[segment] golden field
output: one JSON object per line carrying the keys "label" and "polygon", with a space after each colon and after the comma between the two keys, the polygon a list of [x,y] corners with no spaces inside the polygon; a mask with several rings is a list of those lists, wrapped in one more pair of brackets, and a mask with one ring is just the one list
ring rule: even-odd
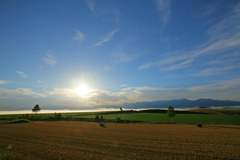
{"label": "golden field", "polygon": [[0,153],[2,157],[17,159],[29,159],[33,160],[44,159],[104,159],[240,159],[240,125],[204,125],[203,128],[199,128],[195,125],[179,124],[124,124],[112,123],[106,124],[105,128],[100,127],[99,123],[67,121],[59,121],[57,122],[40,122],[20,124],[4,124],[0,125]]}

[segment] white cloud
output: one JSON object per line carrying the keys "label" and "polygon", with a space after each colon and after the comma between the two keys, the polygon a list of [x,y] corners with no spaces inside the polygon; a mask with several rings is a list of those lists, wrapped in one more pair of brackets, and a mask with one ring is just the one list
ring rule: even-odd
{"label": "white cloud", "polygon": [[84,37],[83,33],[78,30],[76,30],[76,35],[72,38],[75,40],[80,41],[84,40],[85,36]]}
{"label": "white cloud", "polygon": [[192,99],[203,98],[222,99],[235,100],[239,100],[240,92],[240,80],[238,79],[232,81],[218,82],[214,84],[202,86],[198,86],[186,88],[174,88],[152,87],[147,86],[137,87],[127,87],[120,90],[121,91],[113,92],[99,89],[94,91],[89,99],[88,103],[92,105],[116,105],[126,103],[132,103],[148,101],[162,100],[179,99],[185,98]]}
{"label": "white cloud", "polygon": [[53,56],[53,52],[51,52],[45,55],[47,56],[43,58],[43,62],[45,62],[47,64],[52,65],[56,65],[57,62],[55,57]]}
{"label": "white cloud", "polygon": [[2,98],[6,99],[10,98],[14,96],[17,98],[25,98],[20,96],[25,96],[37,98],[45,98],[46,96],[46,95],[32,91],[32,89],[26,88],[20,88],[13,90],[2,88],[0,88],[0,93],[2,96]]}
{"label": "white cloud", "polygon": [[165,24],[170,21],[171,17],[171,2],[172,4],[171,0],[155,0],[155,1],[157,5],[158,11],[160,12],[161,16],[161,17],[163,24]]}
{"label": "white cloud", "polygon": [[76,96],[76,92],[74,92],[74,90],[66,88],[55,88],[51,91],[47,91],[48,95],[62,95],[68,97],[75,97]]}
{"label": "white cloud", "polygon": [[124,91],[128,92],[127,95],[128,95],[135,98],[134,102],[150,101],[161,100],[179,99],[186,98],[190,99],[205,98],[219,99],[230,100],[234,100],[239,101],[240,93],[240,79],[236,79],[234,80],[218,82],[214,84],[209,85],[197,86],[186,88],[172,88],[152,87],[146,86],[133,88],[124,90]]}
{"label": "white cloud", "polygon": [[127,84],[124,84],[120,85],[120,87],[124,87],[129,86]]}
{"label": "white cloud", "polygon": [[28,78],[28,77],[25,73],[20,71],[16,71],[16,73],[17,73],[23,78]]}
{"label": "white cloud", "polygon": [[106,38],[102,38],[104,39],[100,41],[93,45],[98,46],[102,45],[102,44],[107,42],[113,39],[113,37],[117,31],[118,30],[114,30],[111,32],[106,36],[104,37]]}
{"label": "white cloud", "polygon": [[111,105],[120,105],[124,103],[134,103],[139,102],[161,100],[180,99],[185,98],[189,99],[206,98],[218,99],[231,100],[235,100],[239,101],[240,93],[240,79],[236,79],[230,81],[210,82],[214,84],[199,86],[195,86],[187,88],[174,88],[152,87],[148,86],[132,87],[128,87],[126,84],[120,86],[124,88],[122,88],[118,91],[113,92],[108,90],[98,89],[92,89],[90,93],[87,98],[81,98],[73,89],[65,88],[55,88],[52,90],[46,92],[46,94],[37,93],[27,88],[20,88],[13,90],[5,89],[0,87],[0,99],[25,99],[30,97],[35,98],[46,98],[51,99],[51,96],[55,96],[60,100],[57,102],[48,102],[52,105],[61,106],[68,104],[67,106],[75,106],[79,107],[88,106]]}
{"label": "white cloud", "polygon": [[0,84],[6,84],[11,83],[9,81],[1,80],[0,79]]}

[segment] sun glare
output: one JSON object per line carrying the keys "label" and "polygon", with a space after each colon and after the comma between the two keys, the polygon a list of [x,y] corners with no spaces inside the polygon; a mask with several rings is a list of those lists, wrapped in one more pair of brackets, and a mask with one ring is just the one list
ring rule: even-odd
{"label": "sun glare", "polygon": [[77,87],[76,92],[78,94],[81,96],[85,97],[86,96],[90,93],[90,90],[88,86],[86,85],[79,85],[81,86]]}

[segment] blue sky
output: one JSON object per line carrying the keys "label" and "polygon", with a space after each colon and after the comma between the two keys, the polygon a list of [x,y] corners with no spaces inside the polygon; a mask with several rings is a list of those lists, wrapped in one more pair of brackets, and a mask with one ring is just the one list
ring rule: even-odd
{"label": "blue sky", "polygon": [[[215,1],[203,0],[199,1],[183,0],[130,0],[126,1],[120,0],[58,0],[46,1],[14,0],[10,1],[0,0],[0,110],[12,110],[31,109],[36,103],[47,109],[92,108],[105,105],[120,105],[124,103],[132,103],[146,101],[178,99],[186,98],[192,100],[200,98],[209,98],[223,100],[233,100],[240,101],[240,2],[236,0],[221,0]],[[79,85],[87,88],[84,94],[79,89]]]}

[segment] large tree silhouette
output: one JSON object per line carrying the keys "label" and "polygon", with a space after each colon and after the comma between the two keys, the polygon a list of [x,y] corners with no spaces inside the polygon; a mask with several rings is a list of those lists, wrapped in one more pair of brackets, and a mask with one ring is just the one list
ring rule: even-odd
{"label": "large tree silhouette", "polygon": [[34,108],[32,110],[34,113],[35,111],[37,115],[37,112],[41,110],[39,104],[36,104]]}

